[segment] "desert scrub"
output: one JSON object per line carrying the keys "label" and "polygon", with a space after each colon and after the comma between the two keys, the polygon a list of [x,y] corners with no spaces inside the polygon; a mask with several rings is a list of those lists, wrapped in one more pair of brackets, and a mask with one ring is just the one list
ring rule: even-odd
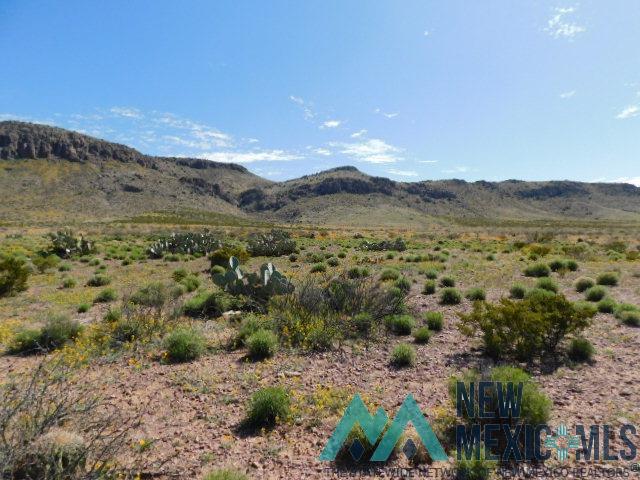
{"label": "desert scrub", "polygon": [[[165,305],[172,295],[168,286],[161,282],[152,282],[139,289],[128,299],[132,304],[151,308],[160,309]],[[182,280],[187,277],[186,275]]]}
{"label": "desert scrub", "polygon": [[415,326],[415,319],[410,315],[393,315],[385,318],[385,324],[388,330],[398,335],[410,335],[412,330]]}
{"label": "desert scrub", "polygon": [[79,304],[76,309],[77,313],[84,313],[88,312],[91,308],[91,304],[89,303],[84,302],[80,304]]}
{"label": "desert scrub", "polygon": [[332,258],[327,259],[327,264],[332,267],[335,267],[339,265],[340,264],[339,260],[335,257],[330,257]]}
{"label": "desert scrub", "polygon": [[536,281],[535,288],[543,289],[555,293],[557,293],[559,289],[557,282],[551,278],[547,277],[542,277],[544,278],[540,278]]}
{"label": "desert scrub", "polygon": [[311,273],[322,273],[326,272],[327,266],[326,268],[326,264],[322,263],[317,263],[313,265],[310,270]]}
{"label": "desert scrub", "polygon": [[263,388],[253,394],[248,404],[245,420],[245,425],[252,428],[256,428],[265,427],[269,428],[281,423],[288,421],[291,415],[291,402],[289,392],[283,388],[276,386]]}
{"label": "desert scrub", "polygon": [[522,284],[518,283],[515,283],[510,289],[510,297],[513,299],[522,299],[525,297],[527,290],[526,286]]}
{"label": "desert scrub", "polygon": [[245,345],[247,338],[248,338],[259,330],[271,330],[272,322],[267,317],[254,314],[250,314],[245,317],[242,320],[235,336],[231,343],[231,348],[236,348]]}
{"label": "desert scrub", "polygon": [[211,267],[216,266],[228,267],[229,263],[229,259],[232,257],[236,257],[242,262],[246,262],[250,257],[250,256],[246,249],[241,245],[237,245],[227,244],[209,254],[208,258],[210,262]]}
{"label": "desert scrub", "polygon": [[598,302],[605,298],[607,294],[607,290],[603,287],[598,285],[590,288],[585,292],[585,300],[592,302]]}
{"label": "desert scrub", "polygon": [[428,327],[424,326],[418,328],[413,331],[414,341],[419,344],[426,344],[431,339],[432,333]]}
{"label": "desert scrub", "polygon": [[260,360],[272,357],[276,353],[278,345],[278,339],[275,333],[269,330],[263,329],[259,329],[246,339],[246,343],[249,357],[254,360]]}
{"label": "desert scrub", "polygon": [[440,279],[439,284],[440,287],[455,287],[456,281],[455,283],[455,279],[451,277],[445,276]]}
{"label": "desert scrub", "polygon": [[636,310],[628,310],[620,313],[619,317],[623,324],[634,327],[640,327],[640,311]]}
{"label": "desert scrub", "polygon": [[475,301],[481,301],[486,299],[486,295],[485,290],[479,287],[469,289],[465,294],[465,296],[468,300]]}
{"label": "desert scrub", "polygon": [[411,282],[407,277],[401,276],[393,282],[393,286],[399,289],[400,290],[405,294],[406,294],[410,291],[411,287]]}
{"label": "desert scrub", "polygon": [[524,275],[528,277],[547,277],[551,274],[551,270],[547,264],[541,263],[536,263],[530,265],[526,267],[524,271]]}
{"label": "desert scrub", "polygon": [[614,313],[615,310],[617,305],[615,301],[611,298],[610,297],[606,297],[601,300],[597,303],[597,308],[600,313]]}
{"label": "desert scrub", "polygon": [[74,278],[70,277],[66,277],[62,279],[61,288],[66,289],[70,289],[76,287],[77,283],[77,282]]}
{"label": "desert scrub", "polygon": [[30,274],[30,270],[25,259],[17,256],[0,256],[0,297],[12,295],[27,290],[27,282]]}
{"label": "desert scrub", "polygon": [[60,257],[54,254],[48,255],[45,254],[41,255],[37,255],[32,258],[32,263],[40,273],[44,273],[48,270],[57,267],[60,262]]}
{"label": "desert scrub", "polygon": [[460,292],[455,288],[444,288],[440,293],[440,303],[444,305],[455,305],[460,304],[462,300],[462,296]]}
{"label": "desert scrub", "polygon": [[435,280],[427,280],[424,284],[422,291],[423,295],[431,295],[435,293],[436,289],[436,284]]}
{"label": "desert scrub", "polygon": [[87,286],[94,287],[98,287],[105,286],[111,283],[111,279],[107,276],[103,274],[96,274],[87,281]]}
{"label": "desert scrub", "polygon": [[66,344],[76,339],[80,334],[82,330],[82,326],[76,321],[72,320],[65,315],[56,314],[49,317],[41,329],[26,329],[18,332],[9,346],[9,352],[15,354],[31,354],[41,352],[48,352],[62,347]]}
{"label": "desert scrub", "polygon": [[108,303],[117,300],[117,294],[115,290],[111,288],[101,290],[98,294],[94,299],[94,303]]}
{"label": "desert scrub", "polygon": [[592,279],[587,277],[580,277],[575,281],[574,286],[575,290],[580,293],[582,293],[594,286],[595,286],[595,280]]}
{"label": "desert scrub", "polygon": [[410,345],[405,343],[401,343],[394,348],[391,355],[391,364],[397,368],[400,368],[414,366],[416,361],[416,353],[414,348]]}
{"label": "desert scrub", "polygon": [[425,277],[430,280],[436,280],[439,274],[437,270],[435,269],[429,269],[424,272]]}
{"label": "desert scrub", "polygon": [[425,312],[424,317],[426,322],[429,329],[433,331],[441,331],[443,327],[444,317],[443,313],[435,311],[428,311],[430,312]]}
{"label": "desert scrub", "polygon": [[577,362],[586,362],[591,361],[593,356],[595,352],[595,348],[593,346],[590,341],[583,337],[578,337],[571,340],[567,353],[570,359]]}
{"label": "desert scrub", "polygon": [[397,280],[400,276],[400,272],[399,271],[395,269],[388,268],[383,270],[382,271],[380,275],[380,280],[383,281]]}
{"label": "desert scrub", "polygon": [[353,334],[353,336],[358,337],[369,337],[373,333],[375,326],[375,321],[373,317],[370,313],[366,312],[362,312],[355,315],[351,318],[351,322]]}
{"label": "desert scrub", "polygon": [[183,306],[183,311],[185,315],[194,318],[217,317],[221,316],[225,308],[220,294],[216,292],[211,292],[203,291],[185,302]]}
{"label": "desert scrub", "polygon": [[251,256],[263,256],[276,257],[296,253],[297,247],[296,243],[286,231],[274,229],[267,233],[254,233],[250,235],[247,242],[248,246],[247,250]]}
{"label": "desert scrub", "polygon": [[219,469],[208,473],[204,476],[203,480],[249,480],[248,476],[236,470],[230,469]]}
{"label": "desert scrub", "polygon": [[174,330],[166,335],[163,341],[163,345],[165,349],[167,360],[174,363],[185,362],[194,360],[200,357],[204,352],[206,348],[206,343],[204,338],[200,332],[194,329],[185,327]]}
{"label": "desert scrub", "polygon": [[616,273],[612,272],[608,272],[597,275],[596,282],[598,285],[613,286],[617,286],[619,282],[619,277]]}

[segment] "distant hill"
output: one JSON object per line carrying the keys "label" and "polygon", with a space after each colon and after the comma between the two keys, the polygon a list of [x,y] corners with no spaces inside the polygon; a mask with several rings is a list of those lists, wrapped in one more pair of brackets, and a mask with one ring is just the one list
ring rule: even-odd
{"label": "distant hill", "polygon": [[530,182],[511,180],[500,182],[449,180],[405,183],[367,175],[353,167],[342,167],[284,182],[272,182],[253,174],[242,166],[199,159],[157,157],[145,155],[132,148],[55,127],[12,121],[0,122],[0,189],[3,199],[0,205],[0,221],[56,221],[123,218],[154,212],[189,210],[213,212],[242,218],[273,221],[352,225],[406,225],[423,223],[435,217],[474,219],[539,220],[551,219],[640,221],[640,188],[627,184],[587,183],[567,181]]}

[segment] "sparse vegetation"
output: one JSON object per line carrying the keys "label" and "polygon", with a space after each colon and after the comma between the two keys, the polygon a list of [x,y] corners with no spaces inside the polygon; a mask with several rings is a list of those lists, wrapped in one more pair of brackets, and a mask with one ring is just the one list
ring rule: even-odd
{"label": "sparse vegetation", "polygon": [[416,353],[414,348],[410,344],[402,343],[395,347],[392,353],[391,358],[391,364],[396,367],[399,368],[414,366],[416,361]]}

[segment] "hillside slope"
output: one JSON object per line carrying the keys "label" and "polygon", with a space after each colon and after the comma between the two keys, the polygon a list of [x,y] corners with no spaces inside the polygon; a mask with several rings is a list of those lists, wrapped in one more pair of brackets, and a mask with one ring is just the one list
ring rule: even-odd
{"label": "hillside slope", "polygon": [[145,155],[131,148],[55,127],[10,121],[0,123],[0,190],[4,193],[0,209],[0,221],[58,221],[94,219],[117,219],[149,212],[191,210],[201,210],[272,221],[352,225],[409,225],[426,223],[435,217],[505,219],[640,220],[640,188],[626,184],[586,183],[567,181],[529,182],[512,180],[500,182],[449,180],[406,183],[367,175],[353,167],[342,167],[284,182],[272,182],[256,176],[242,166],[196,159],[156,157]]}

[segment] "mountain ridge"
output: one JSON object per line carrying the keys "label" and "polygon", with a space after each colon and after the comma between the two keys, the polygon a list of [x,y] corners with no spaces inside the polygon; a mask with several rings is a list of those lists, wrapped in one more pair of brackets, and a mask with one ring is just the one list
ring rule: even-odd
{"label": "mountain ridge", "polygon": [[366,174],[353,166],[343,166],[281,182],[274,182],[257,176],[241,165],[194,158],[150,156],[130,147],[57,127],[13,121],[0,122],[0,186],[9,199],[0,208],[0,219],[9,220],[20,218],[63,218],[71,214],[82,217],[119,218],[150,212],[184,208],[213,211],[242,217],[283,222],[351,223],[361,221],[364,214],[371,223],[402,223],[409,219],[437,217],[529,219],[603,219],[640,220],[640,188],[624,183],[589,183],[566,180],[548,181],[507,180],[496,182],[481,180],[473,182],[458,179],[403,182]]}

